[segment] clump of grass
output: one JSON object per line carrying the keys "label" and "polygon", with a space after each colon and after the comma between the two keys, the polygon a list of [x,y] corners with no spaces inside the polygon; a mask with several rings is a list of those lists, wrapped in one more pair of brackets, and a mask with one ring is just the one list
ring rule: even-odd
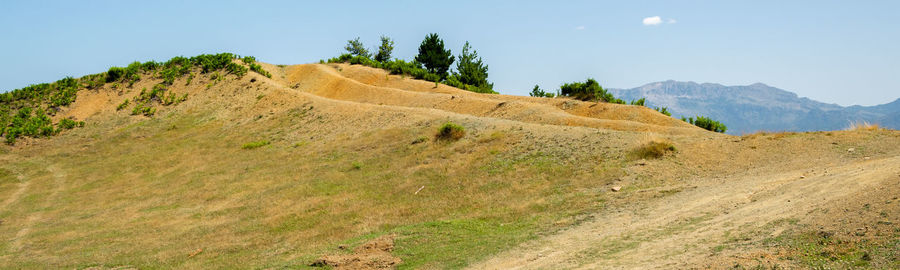
{"label": "clump of grass", "polygon": [[241,146],[243,147],[240,148],[245,149],[253,149],[265,146],[270,144],[271,143],[267,140],[263,140],[259,141],[256,141],[247,143]]}
{"label": "clump of grass", "polygon": [[427,141],[427,137],[425,136],[422,136],[418,137],[414,140],[413,140],[411,144],[416,144],[423,143]]}
{"label": "clump of grass", "polygon": [[670,141],[658,139],[653,139],[637,148],[632,151],[632,156],[636,159],[655,159],[663,157],[669,153],[677,151],[675,147]]}
{"label": "clump of grass", "polygon": [[441,126],[435,136],[436,140],[455,141],[460,139],[465,136],[466,132],[465,133],[465,128],[459,125],[455,124],[451,122],[447,122]]}
{"label": "clump of grass", "polygon": [[859,121],[855,122],[851,122],[847,130],[852,131],[874,131],[881,130],[881,127],[877,124],[872,124],[866,121]]}
{"label": "clump of grass", "polygon": [[120,111],[126,108],[129,104],[129,99],[125,99],[122,103],[117,106],[116,110],[119,111]]}

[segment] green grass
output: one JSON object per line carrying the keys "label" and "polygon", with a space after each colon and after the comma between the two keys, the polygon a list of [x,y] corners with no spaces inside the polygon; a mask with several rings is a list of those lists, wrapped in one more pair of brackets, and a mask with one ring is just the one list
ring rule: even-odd
{"label": "green grass", "polygon": [[[847,238],[839,235],[818,233],[813,231],[790,231],[777,236],[763,240],[766,245],[783,247],[793,251],[790,258],[810,268],[817,269],[860,268],[874,267],[883,269],[900,267],[900,234],[895,234],[890,237],[891,241],[878,242],[865,240],[861,241]],[[880,261],[878,267],[871,264],[876,260]]]}
{"label": "green grass", "polygon": [[256,141],[243,144],[241,148],[244,149],[253,149],[269,145],[271,143],[267,140],[262,140],[260,141]]}
{"label": "green grass", "polygon": [[463,219],[459,220],[435,221],[403,226],[390,231],[397,235],[395,242],[395,254],[404,261],[398,268],[405,269],[435,268],[440,269],[457,269],[514,246],[522,242],[537,237],[534,233],[537,229],[536,222],[531,220],[524,220],[506,223],[497,220],[483,219]]}

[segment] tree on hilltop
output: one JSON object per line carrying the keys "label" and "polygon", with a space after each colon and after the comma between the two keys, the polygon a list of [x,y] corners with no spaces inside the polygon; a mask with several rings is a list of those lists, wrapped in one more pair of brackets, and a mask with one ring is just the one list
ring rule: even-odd
{"label": "tree on hilltop", "polygon": [[491,89],[492,91],[493,84],[487,81],[488,73],[488,67],[477,54],[477,51],[473,50],[470,53],[471,46],[467,40],[458,58],[457,67],[456,67],[458,74],[454,74],[460,82],[470,85],[485,89]]}
{"label": "tree on hilltop", "polygon": [[375,60],[381,62],[385,62],[390,60],[391,54],[394,48],[394,41],[389,38],[390,37],[385,36],[381,36],[381,44],[375,57]]}
{"label": "tree on hilltop", "polygon": [[349,53],[352,55],[365,57],[368,58],[371,56],[369,52],[364,46],[359,37],[355,38],[357,39],[352,40],[348,40],[348,42],[344,49]]}
{"label": "tree on hilltop", "polygon": [[419,52],[415,59],[419,63],[423,64],[427,71],[431,73],[436,74],[442,79],[447,77],[449,68],[455,60],[450,50],[445,49],[443,42],[436,33],[433,33],[426,36],[426,37],[422,42],[418,50]]}

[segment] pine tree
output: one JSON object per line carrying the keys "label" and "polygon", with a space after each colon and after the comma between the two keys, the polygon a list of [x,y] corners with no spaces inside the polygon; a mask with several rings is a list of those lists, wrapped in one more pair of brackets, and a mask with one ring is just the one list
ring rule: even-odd
{"label": "pine tree", "polygon": [[390,60],[391,54],[394,48],[394,41],[389,38],[390,37],[385,36],[381,36],[381,45],[378,49],[378,52],[375,57],[375,60],[381,62],[385,62]]}
{"label": "pine tree", "polygon": [[488,73],[488,66],[484,64],[481,58],[477,56],[477,51],[471,49],[469,42],[467,41],[463,47],[462,51],[458,58],[457,67],[456,67],[458,74],[453,74],[457,76],[459,81],[465,84],[475,86],[484,89],[492,89],[493,84],[492,84],[487,81]]}
{"label": "pine tree", "polygon": [[365,57],[367,58],[371,57],[369,52],[364,46],[361,41],[359,37],[358,37],[354,40],[348,40],[348,42],[346,46],[345,45],[345,50],[352,55]]}
{"label": "pine tree", "polygon": [[435,32],[426,36],[419,48],[419,52],[415,59],[419,63],[423,64],[428,72],[438,75],[442,79],[446,78],[450,67],[455,59],[450,50],[446,50],[443,42]]}

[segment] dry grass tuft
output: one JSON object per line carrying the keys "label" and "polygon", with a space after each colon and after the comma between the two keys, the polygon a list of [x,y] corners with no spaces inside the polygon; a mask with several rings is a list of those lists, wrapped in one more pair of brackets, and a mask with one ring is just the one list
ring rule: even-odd
{"label": "dry grass tuft", "polygon": [[676,151],[676,149],[672,142],[664,139],[651,139],[650,141],[633,150],[631,154],[634,159],[655,159],[663,157],[669,153]]}
{"label": "dry grass tuft", "polygon": [[435,136],[436,140],[456,141],[464,137],[466,133],[464,127],[458,125],[451,122],[447,122],[441,126]]}
{"label": "dry grass tuft", "polygon": [[866,121],[858,121],[856,122],[851,122],[848,128],[846,129],[849,131],[873,131],[882,130],[882,128],[877,124],[872,124]]}

